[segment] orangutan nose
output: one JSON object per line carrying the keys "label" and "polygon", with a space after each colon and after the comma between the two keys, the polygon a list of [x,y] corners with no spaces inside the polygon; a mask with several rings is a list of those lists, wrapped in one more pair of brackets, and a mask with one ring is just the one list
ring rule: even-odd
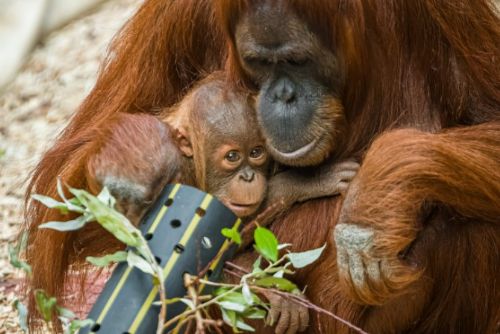
{"label": "orangutan nose", "polygon": [[244,180],[246,182],[251,182],[253,181],[255,177],[255,173],[251,168],[247,166],[240,172],[240,179]]}

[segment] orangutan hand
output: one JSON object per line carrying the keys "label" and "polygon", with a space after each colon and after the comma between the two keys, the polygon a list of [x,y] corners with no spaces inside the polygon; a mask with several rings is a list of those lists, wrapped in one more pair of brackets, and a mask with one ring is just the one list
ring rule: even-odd
{"label": "orangutan hand", "polygon": [[97,151],[89,157],[87,165],[87,182],[92,192],[99,192],[101,188],[105,186],[117,200],[117,208],[133,222],[137,222],[167,181],[171,181],[177,173],[177,165],[175,161],[179,161],[179,151],[172,141],[169,127],[153,116],[140,114],[132,114],[118,113],[113,123],[110,127],[111,132],[105,136]]}
{"label": "orangutan hand", "polygon": [[298,304],[288,300],[285,298],[270,292],[265,294],[266,299],[269,301],[271,309],[266,320],[266,323],[275,326],[275,334],[294,334],[298,332],[302,332],[306,330],[309,323],[309,314],[307,308]]}
{"label": "orangutan hand", "polygon": [[[414,195],[412,175],[400,174],[405,167],[396,164],[400,161],[391,162],[399,159],[390,152],[383,152],[374,158],[368,154],[346,193],[338,221],[333,235],[337,250],[337,261],[340,283],[344,286],[344,290],[359,303],[371,305],[380,305],[401,292],[419,277],[420,271],[402,256],[416,238],[419,227],[418,219],[424,201]],[[411,165],[412,160],[408,160]]]}
{"label": "orangutan hand", "polygon": [[271,204],[282,199],[288,207],[295,203],[317,198],[342,194],[343,196],[348,188],[350,183],[355,176],[359,168],[359,164],[352,160],[346,160],[332,164],[326,164],[315,171],[291,169],[278,174],[272,177],[269,182],[269,188],[267,198],[267,202]]}

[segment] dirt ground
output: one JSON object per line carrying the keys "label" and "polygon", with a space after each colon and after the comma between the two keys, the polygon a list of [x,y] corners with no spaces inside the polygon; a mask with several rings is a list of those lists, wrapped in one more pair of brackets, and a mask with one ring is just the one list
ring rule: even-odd
{"label": "dirt ground", "polygon": [[17,324],[17,315],[11,305],[17,294],[16,289],[19,285],[21,275],[8,264],[7,244],[14,241],[22,222],[22,206],[26,181],[32,169],[42,154],[51,144],[65,125],[82,100],[93,87],[99,67],[111,38],[136,9],[141,0],[111,0],[87,15],[46,37],[31,55],[26,65],[16,78],[0,95],[0,334],[22,333]]}

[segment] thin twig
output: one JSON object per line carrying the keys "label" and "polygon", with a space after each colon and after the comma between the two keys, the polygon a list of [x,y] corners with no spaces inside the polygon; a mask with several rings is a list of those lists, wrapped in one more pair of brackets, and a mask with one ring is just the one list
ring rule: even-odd
{"label": "thin twig", "polygon": [[238,278],[242,278],[240,277],[244,276],[240,274],[232,271],[226,268],[223,269],[224,272],[229,274]]}
{"label": "thin twig", "polygon": [[214,258],[212,258],[202,271],[199,272],[198,277],[201,278],[205,276],[210,268],[214,262],[219,260],[221,259],[223,254],[232,246],[234,245],[234,242],[232,241],[228,241],[228,242],[223,244],[223,245]]}
{"label": "thin twig", "polygon": [[158,279],[158,287],[161,305],[160,312],[158,318],[157,334],[162,334],[164,330],[164,324],[166,317],[167,311],[166,294],[164,284],[163,268],[157,263],[155,257],[147,243],[142,234],[138,233],[138,235],[142,242],[142,246],[137,247],[138,252],[145,257],[150,264],[156,275]]}
{"label": "thin twig", "polygon": [[229,294],[234,292],[240,288],[241,288],[241,283],[240,285],[236,285],[232,288],[208,301],[199,305],[195,308],[185,312],[171,319],[166,323],[164,324],[164,328],[167,328],[176,322],[184,316],[192,315],[193,314],[200,309],[202,309],[216,303],[221,299],[225,297]]}
{"label": "thin twig", "polygon": [[194,316],[195,315],[190,315],[192,316],[187,316],[187,317],[182,319],[176,326],[176,327],[168,332],[169,334],[172,333],[177,333],[186,325],[188,325],[188,331],[185,331],[189,333],[189,325],[192,320],[193,320]]}
{"label": "thin twig", "polygon": [[234,269],[236,269],[245,274],[248,274],[249,272],[249,271],[231,262],[227,261],[226,263],[225,261],[225,266],[226,265],[233,268]]}
{"label": "thin twig", "polygon": [[[196,289],[194,288],[195,280],[193,280],[189,274],[184,274],[184,284],[188,290],[188,294],[193,302],[193,308],[197,309],[198,303],[198,299]],[[199,309],[195,311],[196,327],[196,334],[205,334],[204,323],[203,319],[204,321],[201,311]]]}

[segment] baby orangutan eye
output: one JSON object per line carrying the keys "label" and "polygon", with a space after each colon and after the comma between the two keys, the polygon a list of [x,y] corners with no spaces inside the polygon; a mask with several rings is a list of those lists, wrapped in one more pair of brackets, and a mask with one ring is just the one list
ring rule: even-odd
{"label": "baby orangutan eye", "polygon": [[227,152],[224,158],[226,160],[230,162],[238,162],[241,158],[239,152],[233,150],[228,152]]}
{"label": "baby orangutan eye", "polygon": [[258,147],[253,148],[250,153],[250,157],[254,159],[257,159],[263,156],[264,154],[264,148],[262,146],[258,146]]}

